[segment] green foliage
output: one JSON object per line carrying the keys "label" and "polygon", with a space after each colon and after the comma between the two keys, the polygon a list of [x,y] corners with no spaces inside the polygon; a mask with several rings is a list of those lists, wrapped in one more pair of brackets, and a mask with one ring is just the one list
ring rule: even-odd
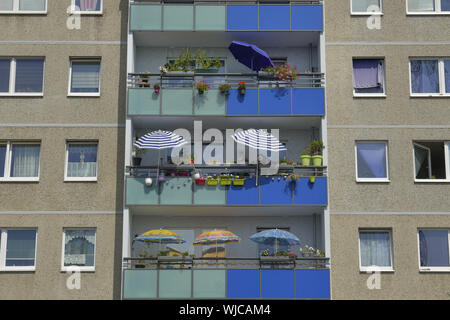
{"label": "green foliage", "polygon": [[311,155],[311,148],[312,147],[308,146],[302,150],[301,155]]}
{"label": "green foliage", "polygon": [[219,69],[222,65],[220,61],[217,57],[213,58],[210,58],[206,56],[206,51],[200,48],[195,56],[195,59],[197,68],[202,69],[211,69],[211,68],[215,69]]}
{"label": "green foliage", "polygon": [[312,153],[317,155],[322,153],[322,151],[324,148],[323,142],[319,140],[313,140],[310,147]]}

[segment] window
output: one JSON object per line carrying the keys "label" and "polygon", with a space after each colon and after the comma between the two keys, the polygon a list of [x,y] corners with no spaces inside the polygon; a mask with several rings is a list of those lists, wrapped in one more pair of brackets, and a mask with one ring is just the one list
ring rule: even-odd
{"label": "window", "polygon": [[100,60],[96,59],[92,60],[84,59],[77,60],[73,59],[71,62],[70,74],[69,95],[80,96],[100,96]]}
{"label": "window", "polygon": [[360,265],[360,271],[393,271],[391,232],[388,230],[360,230],[359,233]]}
{"label": "window", "polygon": [[44,58],[0,58],[0,95],[24,95],[41,96],[43,95],[44,69]]}
{"label": "window", "polygon": [[422,271],[450,271],[450,254],[449,250],[450,244],[450,230],[446,229],[423,229],[418,231],[419,253],[419,269]]}
{"label": "window", "polygon": [[40,145],[36,143],[14,142],[8,142],[6,143],[0,143],[0,181],[39,181],[40,157]]}
{"label": "window", "polygon": [[384,96],[385,92],[385,84],[384,59],[353,59],[353,70],[354,92],[355,96],[361,95],[362,96]]}
{"label": "window", "polygon": [[75,266],[85,271],[95,271],[95,256],[96,234],[96,229],[76,229],[65,229],[63,232],[63,255],[62,270]]}
{"label": "window", "polygon": [[411,89],[411,95],[416,96],[436,96],[445,95],[450,96],[450,59],[414,59],[410,61]]}
{"label": "window", "polygon": [[47,9],[47,0],[0,0],[0,13],[29,13],[33,14],[34,13],[46,13]]}
{"label": "window", "polygon": [[357,181],[364,182],[389,182],[388,171],[388,146],[387,142],[356,142],[356,173]]}
{"label": "window", "polygon": [[73,10],[75,13],[86,14],[101,14],[103,10],[103,0],[72,0],[72,6],[74,6]]}
{"label": "window", "polygon": [[450,13],[450,0],[407,0],[407,10],[408,14],[427,14],[446,13]]}
{"label": "window", "polygon": [[98,146],[97,142],[71,142],[67,144],[66,157],[67,160],[65,180],[70,181],[96,181],[97,179],[98,163],[97,159],[98,155]]}
{"label": "window", "polygon": [[382,1],[380,0],[351,0],[351,14],[367,14],[382,13]]}
{"label": "window", "polygon": [[427,181],[431,182],[450,181],[450,142],[428,141],[413,141],[414,157],[414,172],[416,181]]}
{"label": "window", "polygon": [[5,271],[33,271],[35,268],[36,253],[37,231],[36,229],[26,229],[22,230],[16,229],[1,229],[0,232],[1,236],[0,251],[0,270]]}

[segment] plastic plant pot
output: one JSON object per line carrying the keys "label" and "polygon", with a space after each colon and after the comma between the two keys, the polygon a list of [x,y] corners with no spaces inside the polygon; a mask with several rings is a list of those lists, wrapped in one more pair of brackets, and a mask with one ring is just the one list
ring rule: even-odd
{"label": "plastic plant pot", "polygon": [[224,176],[220,178],[220,184],[223,185],[231,185],[231,177],[225,176]]}
{"label": "plastic plant pot", "polygon": [[312,156],[313,167],[314,166],[318,167],[322,166],[323,156],[319,155],[316,155]]}
{"label": "plastic plant pot", "polygon": [[216,178],[210,178],[206,179],[206,181],[207,185],[214,186],[218,184],[218,179]]}
{"label": "plastic plant pot", "polygon": [[300,158],[302,166],[310,166],[311,162],[311,156],[307,155],[304,155],[300,156]]}
{"label": "plastic plant pot", "polygon": [[233,185],[238,186],[243,186],[245,182],[245,178],[236,178],[234,179],[233,180]]}
{"label": "plastic plant pot", "polygon": [[196,179],[195,181],[196,185],[205,185],[206,181],[206,179],[200,178],[201,179]]}

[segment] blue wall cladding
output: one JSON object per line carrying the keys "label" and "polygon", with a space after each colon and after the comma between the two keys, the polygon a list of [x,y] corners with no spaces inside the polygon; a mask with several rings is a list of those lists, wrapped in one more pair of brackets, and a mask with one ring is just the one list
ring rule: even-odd
{"label": "blue wall cladding", "polygon": [[310,115],[325,115],[325,105],[324,88],[302,88],[300,89],[293,89],[292,96],[292,106],[293,114]]}
{"label": "blue wall cladding", "polygon": [[232,269],[227,271],[227,298],[260,298],[260,270],[246,270]]}
{"label": "blue wall cladding", "polygon": [[231,185],[227,192],[227,205],[248,205],[259,204],[259,188],[256,184],[256,178],[246,178],[245,183],[244,181],[244,186],[237,186]]}
{"label": "blue wall cladding", "polygon": [[317,31],[323,30],[323,10],[322,5],[292,5],[291,8],[292,30]]}
{"label": "blue wall cladding", "polygon": [[259,24],[260,30],[290,30],[290,7],[287,5],[260,5],[259,10]]}
{"label": "blue wall cladding", "polygon": [[287,88],[280,88],[276,89],[259,89],[260,99],[260,115],[286,115],[291,114],[291,90]]}
{"label": "blue wall cladding", "polygon": [[231,89],[229,93],[227,100],[227,115],[258,115],[258,89],[246,89],[246,93],[242,96],[237,89]]}
{"label": "blue wall cladding", "polygon": [[329,270],[296,270],[296,298],[311,299],[330,299],[330,279]]}
{"label": "blue wall cladding", "polygon": [[296,184],[294,190],[294,204],[307,205],[327,205],[327,177],[316,177],[314,183],[311,183],[309,177],[302,177]]}
{"label": "blue wall cladding", "polygon": [[243,30],[247,31],[254,30],[256,31],[258,28],[258,7],[255,5],[227,5],[227,30]]}
{"label": "blue wall cladding", "polygon": [[294,279],[294,270],[261,270],[261,280],[262,284],[261,293],[262,298],[295,298]]}
{"label": "blue wall cladding", "polygon": [[292,189],[291,184],[286,182],[285,178],[271,177],[261,177],[260,181],[261,195],[261,204],[265,205],[282,204],[292,204]]}

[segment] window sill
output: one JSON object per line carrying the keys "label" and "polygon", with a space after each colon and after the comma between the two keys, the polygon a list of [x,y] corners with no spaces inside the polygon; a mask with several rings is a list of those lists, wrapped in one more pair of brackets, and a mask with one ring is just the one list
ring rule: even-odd
{"label": "window sill", "polygon": [[385,94],[353,94],[353,97],[356,98],[385,98],[388,96]]}
{"label": "window sill", "polygon": [[95,16],[99,16],[103,15],[103,12],[101,11],[71,11],[71,14],[74,15],[85,15],[89,16],[91,15]]}
{"label": "window sill", "polygon": [[382,16],[384,15],[383,12],[351,12],[351,16],[374,16],[374,15],[378,16]]}
{"label": "window sill", "polygon": [[442,179],[415,179],[414,182],[417,183],[450,183],[450,180]]}
{"label": "window sill", "polygon": [[34,267],[5,267],[1,269],[0,268],[0,273],[3,272],[35,272],[36,270],[36,268]]}
{"label": "window sill", "polygon": [[450,12],[407,12],[407,15],[414,16],[438,16],[440,15],[445,16],[450,15]]}
{"label": "window sill", "polygon": [[94,178],[66,178],[65,177],[64,182],[98,182],[98,178],[96,177]]}
{"label": "window sill", "polygon": [[47,13],[47,11],[29,11],[31,12],[23,11],[0,11],[0,15],[46,15]]}
{"label": "window sill", "polygon": [[437,267],[431,267],[429,268],[419,268],[419,272],[422,273],[450,273],[450,267],[441,267],[443,268]]}
{"label": "window sill", "polygon": [[389,179],[358,179],[357,177],[356,182],[359,183],[389,183],[392,181]]}
{"label": "window sill", "polygon": [[42,97],[45,95],[42,93],[11,93],[0,93],[0,97]]}
{"label": "window sill", "polygon": [[411,94],[410,97],[413,98],[450,98],[450,94]]}
{"label": "window sill", "polygon": [[89,93],[70,93],[66,96],[71,97],[85,97],[87,98],[92,97],[97,98],[95,97],[100,97],[100,93],[93,93],[95,94]]}
{"label": "window sill", "polygon": [[368,267],[366,268],[360,267],[360,272],[362,273],[366,273],[370,272],[371,273],[376,272],[389,273],[393,273],[396,271],[392,268],[388,267]]}
{"label": "window sill", "polygon": [[63,273],[72,272],[91,273],[95,273],[95,267],[78,267],[75,266],[71,267],[65,267],[61,268],[61,272]]}
{"label": "window sill", "polygon": [[0,178],[0,183],[37,183],[39,182],[39,178]]}

